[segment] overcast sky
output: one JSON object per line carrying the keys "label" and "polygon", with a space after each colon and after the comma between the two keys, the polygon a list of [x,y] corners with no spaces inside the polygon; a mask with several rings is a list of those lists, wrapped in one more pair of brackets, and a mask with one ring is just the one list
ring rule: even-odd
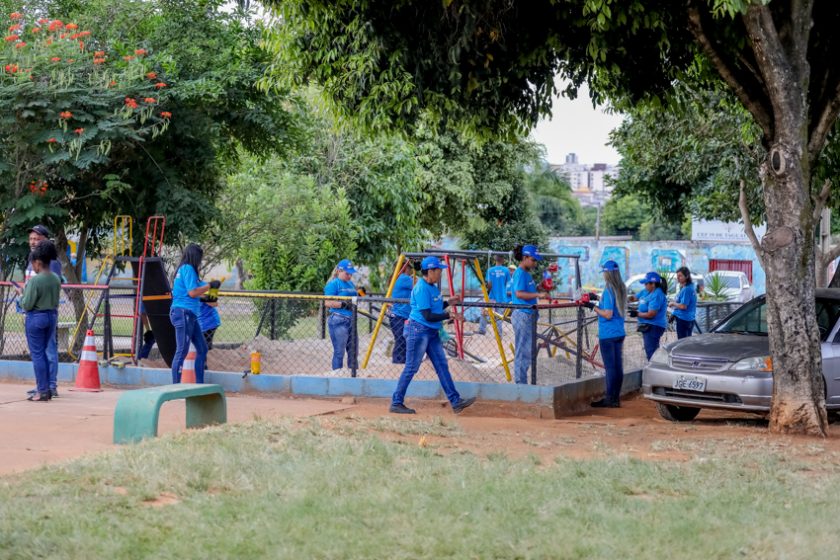
{"label": "overcast sky", "polygon": [[599,163],[618,164],[620,155],[611,147],[606,145],[610,131],[621,123],[623,117],[619,114],[607,114],[602,107],[593,110],[587,87],[583,86],[580,90],[577,99],[572,100],[562,97],[556,99],[553,106],[553,117],[549,120],[545,119],[539,122],[532,134],[536,141],[546,146],[548,163],[563,163],[567,153],[573,152],[578,154],[580,163]]}

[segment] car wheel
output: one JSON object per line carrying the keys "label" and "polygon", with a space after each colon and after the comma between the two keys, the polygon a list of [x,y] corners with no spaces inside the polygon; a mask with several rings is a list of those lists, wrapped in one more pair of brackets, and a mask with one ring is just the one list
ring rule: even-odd
{"label": "car wheel", "polygon": [[675,422],[685,422],[693,420],[697,416],[700,411],[700,408],[680,406],[661,403],[656,403],[658,411],[664,419]]}

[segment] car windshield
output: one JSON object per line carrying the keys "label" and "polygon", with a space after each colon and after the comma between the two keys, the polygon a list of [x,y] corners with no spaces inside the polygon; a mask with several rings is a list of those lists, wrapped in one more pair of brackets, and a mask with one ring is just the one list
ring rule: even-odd
{"label": "car windshield", "polygon": [[[716,328],[713,332],[724,333],[767,335],[767,307],[765,298],[761,298],[743,306]],[[817,298],[816,303],[816,312],[821,341],[825,341],[840,317],[840,300]]]}
{"label": "car windshield", "polygon": [[[740,289],[740,281],[738,276],[734,276],[724,275],[720,274],[718,277],[725,288],[730,289]],[[711,284],[711,276],[705,278],[706,285]]]}

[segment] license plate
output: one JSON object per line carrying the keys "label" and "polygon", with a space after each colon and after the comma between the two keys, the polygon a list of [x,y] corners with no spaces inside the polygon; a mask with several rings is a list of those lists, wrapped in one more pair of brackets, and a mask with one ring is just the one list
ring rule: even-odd
{"label": "license plate", "polygon": [[704,392],[706,385],[706,379],[701,377],[689,376],[679,376],[673,381],[673,389],[686,390],[700,392]]}

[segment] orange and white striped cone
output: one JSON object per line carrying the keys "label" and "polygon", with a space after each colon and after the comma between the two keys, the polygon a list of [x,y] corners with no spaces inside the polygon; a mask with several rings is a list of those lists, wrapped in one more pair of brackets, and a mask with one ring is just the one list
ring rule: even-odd
{"label": "orange and white striped cone", "polygon": [[196,350],[193,344],[191,343],[185,360],[182,367],[181,379],[181,383],[196,383],[195,363],[196,357]]}
{"label": "orange and white striped cone", "polygon": [[101,392],[100,378],[98,368],[97,357],[97,353],[95,345],[95,336],[93,330],[88,330],[86,336],[80,360],[75,382],[75,387],[70,391]]}

